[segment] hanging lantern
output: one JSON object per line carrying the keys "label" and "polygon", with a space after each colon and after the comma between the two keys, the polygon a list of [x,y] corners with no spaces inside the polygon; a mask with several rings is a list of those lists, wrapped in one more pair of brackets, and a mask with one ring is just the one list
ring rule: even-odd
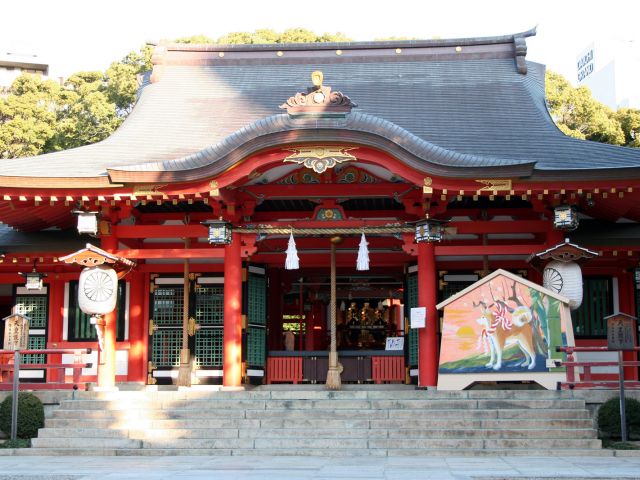
{"label": "hanging lantern", "polygon": [[[535,268],[543,273],[543,286],[552,291],[570,299],[569,306],[572,311],[579,308],[582,302],[583,294],[583,284],[580,263],[596,257],[599,254],[569,242],[568,238],[563,242],[542,252],[532,254],[527,260]],[[547,260],[549,263],[544,264]]]}
{"label": "hanging lantern", "polygon": [[552,261],[545,266],[543,273],[543,286],[548,289],[561,295],[566,297],[570,300],[569,304],[570,310],[575,310],[579,308],[582,302],[583,296],[583,286],[581,268],[577,263],[573,262]]}
{"label": "hanging lantern", "polygon": [[31,272],[25,273],[18,273],[25,278],[25,288],[28,290],[39,290],[43,288],[43,278],[48,276],[44,273],[37,272],[36,267],[34,262],[33,268]]}
{"label": "hanging lantern", "polygon": [[429,242],[441,242],[444,231],[443,223],[439,221],[427,218],[416,223],[415,230],[415,239],[416,243]]}
{"label": "hanging lantern", "polygon": [[570,231],[574,230],[578,227],[579,223],[578,215],[576,207],[571,205],[563,205],[555,208],[554,211],[554,227],[561,230]]}
{"label": "hanging lantern", "polygon": [[97,235],[98,227],[98,212],[94,211],[84,211],[78,210],[73,212],[73,213],[77,215],[77,229],[79,234],[84,234]]}
{"label": "hanging lantern", "polygon": [[231,224],[221,218],[218,220],[212,220],[202,223],[208,226],[208,240],[210,244],[227,245],[231,243],[232,237],[232,231]]}
{"label": "hanging lantern", "polygon": [[104,315],[113,311],[116,305],[118,289],[118,280],[116,271],[108,265],[99,265],[97,266],[85,268],[80,274],[78,288],[78,305],[81,311],[90,315]]}
{"label": "hanging lantern", "polygon": [[299,269],[299,258],[297,252],[295,241],[291,231],[286,254],[285,269],[290,270],[294,270]]}
{"label": "hanging lantern", "polygon": [[359,246],[356,269],[359,271],[369,270],[369,252],[367,247],[368,243],[363,232],[361,236],[361,240]]}

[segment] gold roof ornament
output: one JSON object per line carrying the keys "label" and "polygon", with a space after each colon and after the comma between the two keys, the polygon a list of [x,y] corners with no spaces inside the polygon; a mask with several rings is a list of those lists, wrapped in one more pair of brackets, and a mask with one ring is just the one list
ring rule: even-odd
{"label": "gold roof ornament", "polygon": [[283,162],[290,162],[299,164],[311,169],[315,172],[319,174],[342,163],[352,161],[357,161],[357,157],[347,152],[358,148],[351,146],[345,147],[316,145],[285,149],[294,153],[284,158]]}
{"label": "gold roof ornament", "polygon": [[307,88],[307,93],[297,93],[279,107],[287,110],[288,114],[294,117],[303,115],[336,116],[344,116],[351,111],[352,108],[357,106],[349,97],[338,91],[332,91],[330,86],[323,86],[323,74],[321,70],[312,71],[311,79],[314,86]]}

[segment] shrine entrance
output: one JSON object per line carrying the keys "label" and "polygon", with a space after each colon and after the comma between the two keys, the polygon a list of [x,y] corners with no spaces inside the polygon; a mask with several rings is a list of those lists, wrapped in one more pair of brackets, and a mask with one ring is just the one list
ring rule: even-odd
{"label": "shrine entrance", "polygon": [[[396,269],[384,268],[363,272],[348,271],[356,268],[339,268],[336,278],[336,341],[339,361],[343,368],[341,380],[346,383],[370,383],[376,381],[374,369],[380,362],[395,364],[397,373],[395,381],[400,384],[405,382],[404,365],[405,352],[403,345],[406,333],[404,318],[404,286],[402,265]],[[267,383],[288,382],[324,383],[327,377],[330,337],[330,281],[327,269],[313,268],[292,271],[280,270],[282,291],[270,290],[269,300],[282,304],[279,310],[269,309],[272,314],[269,325],[269,363]],[[388,341],[401,339],[389,347]]]}

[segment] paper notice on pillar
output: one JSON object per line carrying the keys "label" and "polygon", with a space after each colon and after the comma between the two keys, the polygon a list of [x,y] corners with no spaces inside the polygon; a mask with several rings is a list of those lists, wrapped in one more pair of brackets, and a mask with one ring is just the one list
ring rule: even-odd
{"label": "paper notice on pillar", "polygon": [[426,307],[417,307],[415,308],[411,308],[410,319],[411,328],[425,328],[426,324]]}

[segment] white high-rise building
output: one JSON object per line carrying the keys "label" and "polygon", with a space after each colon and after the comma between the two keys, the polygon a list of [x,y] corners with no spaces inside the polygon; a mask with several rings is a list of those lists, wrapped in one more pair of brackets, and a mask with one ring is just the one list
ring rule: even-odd
{"label": "white high-rise building", "polygon": [[589,86],[595,99],[615,110],[625,107],[640,108],[640,44],[636,41],[596,40],[586,47],[576,59],[577,75],[577,86]]}

